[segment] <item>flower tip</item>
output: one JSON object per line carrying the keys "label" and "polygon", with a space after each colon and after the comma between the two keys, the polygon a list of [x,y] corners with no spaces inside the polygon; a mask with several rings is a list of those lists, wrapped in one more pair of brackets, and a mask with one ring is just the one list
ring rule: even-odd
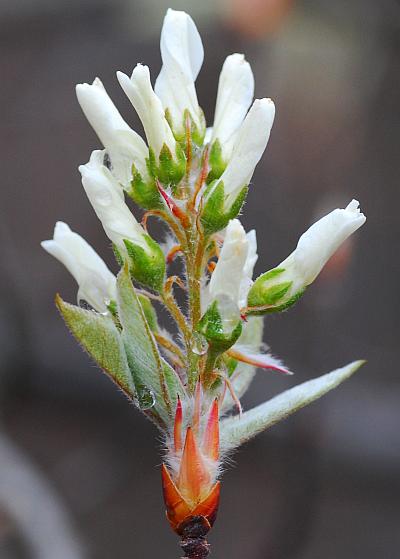
{"label": "flower tip", "polygon": [[189,15],[189,14],[182,10],[177,10],[170,8],[168,8],[165,16],[164,21],[168,23],[176,23],[179,19],[183,20],[186,19],[192,19]]}
{"label": "flower tip", "polygon": [[58,236],[59,234],[71,232],[71,230],[70,228],[66,223],[61,221],[57,221],[54,228],[54,237]]}

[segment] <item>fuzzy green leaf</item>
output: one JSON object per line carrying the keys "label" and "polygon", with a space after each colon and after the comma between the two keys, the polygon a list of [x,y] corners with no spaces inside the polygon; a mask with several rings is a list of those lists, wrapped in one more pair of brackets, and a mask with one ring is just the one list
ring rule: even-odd
{"label": "fuzzy green leaf", "polygon": [[270,400],[244,413],[241,418],[237,416],[223,420],[221,424],[221,446],[224,451],[231,450],[246,442],[261,432],[327,393],[356,372],[365,361],[360,360],[317,378],[306,382],[286,391]]}
{"label": "fuzzy green leaf", "polygon": [[151,392],[155,400],[153,410],[166,425],[175,410],[177,394],[182,394],[183,389],[178,376],[172,368],[161,357],[138,297],[132,284],[127,266],[123,267],[117,278],[118,296],[118,314],[122,329],[122,338],[128,359],[128,363],[134,379],[135,385],[139,395],[141,391]]}
{"label": "fuzzy green leaf", "polygon": [[119,387],[131,398],[134,396],[135,391],[131,373],[128,365],[127,358],[120,333],[113,320],[110,316],[106,316],[87,310],[82,309],[74,305],[64,302],[58,294],[56,297],[56,304],[68,327],[76,339],[96,362]]}

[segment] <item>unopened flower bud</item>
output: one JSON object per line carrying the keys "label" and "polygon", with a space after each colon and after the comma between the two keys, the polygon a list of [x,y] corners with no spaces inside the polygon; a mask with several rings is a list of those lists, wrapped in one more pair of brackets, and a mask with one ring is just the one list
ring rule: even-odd
{"label": "unopened flower bud", "polygon": [[175,139],[168,123],[165,117],[163,108],[160,100],[154,92],[151,84],[149,71],[148,67],[138,64],[134,69],[130,78],[122,72],[117,72],[117,76],[121,86],[137,112],[143,125],[149,146],[150,159],[149,164],[153,176],[158,177],[162,183],[176,185],[184,175],[186,168],[185,156],[181,146]]}
{"label": "unopened flower bud", "polygon": [[311,284],[318,275],[327,261],[347,238],[365,223],[366,219],[359,209],[359,202],[354,200],[344,209],[336,209],[325,216],[311,226],[300,238],[296,249],[277,267],[261,275],[255,282],[249,293],[247,305],[250,312],[257,313],[273,312],[283,310],[294,304],[303,293],[307,286]]}
{"label": "unopened flower bud", "polygon": [[116,278],[108,268],[104,262],[89,244],[78,234],[72,231],[66,223],[61,222],[57,222],[54,231],[53,239],[44,241],[40,244],[45,250],[56,258],[65,266],[74,278],[79,287],[77,298],[78,302],[83,301],[87,303],[94,309],[99,312],[106,312],[110,302],[116,300]]}
{"label": "unopened flower bud", "polygon": [[231,158],[225,170],[219,179],[210,184],[204,195],[204,206],[202,214],[202,222],[206,235],[223,229],[229,221],[237,216],[242,206],[246,196],[249,183],[254,172],[255,167],[260,159],[267,145],[275,113],[274,103],[269,99],[261,99],[254,102],[239,130],[235,141]]}
{"label": "unopened flower bud", "polygon": [[136,220],[125,202],[123,191],[110,172],[103,164],[103,152],[94,150],[88,163],[79,167],[82,177],[82,183],[86,193],[107,235],[121,254],[128,258],[131,274],[139,282],[157,291],[161,289],[163,283],[165,271],[165,258],[160,247],[144,230]]}
{"label": "unopened flower bud", "polygon": [[254,91],[254,77],[249,63],[245,60],[244,55],[235,53],[226,58],[220,75],[214,121],[212,130],[210,156],[210,165],[211,169],[208,176],[208,182],[219,178],[225,169],[231,156],[238,131],[252,102]]}
{"label": "unopened flower bud", "polygon": [[155,92],[160,99],[175,136],[181,141],[185,139],[186,129],[186,116],[190,117],[192,138],[199,146],[203,142],[205,131],[205,123],[203,113],[199,106],[194,83],[202,65],[204,55],[202,43],[199,33],[191,17],[186,12],[169,9],[165,17],[161,35],[160,47],[163,65],[155,84]]}
{"label": "unopened flower bud", "polygon": [[149,178],[146,163],[148,156],[148,149],[142,138],[127,125],[107,93],[100,79],[96,78],[91,85],[86,83],[76,85],[76,91],[78,100],[84,113],[106,150],[112,171],[115,176],[125,189],[129,190],[131,181],[133,177],[133,171],[139,174],[142,181],[148,182]]}

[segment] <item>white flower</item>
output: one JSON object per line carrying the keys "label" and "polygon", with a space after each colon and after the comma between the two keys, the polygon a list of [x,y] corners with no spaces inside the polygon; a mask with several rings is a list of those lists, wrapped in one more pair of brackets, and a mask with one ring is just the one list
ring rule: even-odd
{"label": "white flower", "polygon": [[146,161],[148,155],[148,149],[142,138],[128,126],[121,116],[105,89],[100,79],[96,78],[91,85],[85,83],[76,85],[76,92],[78,100],[85,115],[106,149],[110,159],[113,173],[125,188],[129,187],[132,176],[132,165],[133,163],[145,181],[147,176]]}
{"label": "white flower", "polygon": [[231,158],[224,172],[221,176],[216,186],[223,180],[225,192],[225,200],[224,209],[228,210],[244,186],[248,185],[254,172],[255,167],[260,159],[267,145],[275,113],[275,106],[271,99],[255,100],[245,119],[240,127],[234,144]]}
{"label": "white flower", "polygon": [[116,300],[116,279],[104,262],[87,242],[78,234],[72,231],[67,224],[61,222],[57,222],[54,231],[53,240],[42,241],[41,245],[45,250],[56,258],[65,266],[75,279],[79,287],[78,294],[78,301],[83,300],[99,312],[103,312],[107,311],[107,304],[112,300]]}
{"label": "white flower", "polygon": [[131,78],[121,72],[117,72],[117,77],[122,88],[134,107],[143,125],[149,146],[153,149],[157,158],[165,143],[174,157],[176,149],[176,142],[169,125],[165,117],[163,108],[160,100],[154,92],[151,84],[149,68],[138,63],[132,73]]}
{"label": "white flower", "polygon": [[248,292],[251,286],[253,270],[257,259],[257,247],[255,231],[253,230],[246,234],[246,233],[238,218],[230,221],[226,229],[225,237],[218,261],[204,295],[204,299],[210,302],[220,295],[227,295],[232,299],[239,309],[245,306]]}
{"label": "white flower", "polygon": [[221,146],[223,159],[226,163],[231,156],[233,147],[237,132],[244,119],[253,99],[254,93],[254,77],[250,65],[245,59],[244,55],[235,53],[227,57],[225,61],[220,75],[211,143],[218,140]]}
{"label": "white flower", "polygon": [[86,193],[96,213],[102,224],[106,234],[111,241],[121,250],[125,252],[124,238],[146,249],[147,245],[144,237],[146,233],[136,220],[125,202],[123,191],[109,170],[103,164],[104,152],[97,150],[91,153],[90,161],[86,165],[82,165],[78,168],[82,176],[82,183]]}
{"label": "white flower", "polygon": [[312,225],[300,238],[296,248],[278,267],[285,269],[285,273],[278,277],[279,282],[284,281],[287,274],[294,283],[290,291],[295,291],[312,283],[319,274],[325,264],[347,238],[366,222],[366,217],[360,211],[358,201],[352,200],[345,209],[335,209]]}
{"label": "white flower", "polygon": [[359,201],[352,200],[345,209],[335,209],[315,223],[300,237],[296,249],[280,264],[272,270],[261,275],[255,282],[248,295],[248,303],[250,307],[282,305],[291,300],[298,295],[309,285],[313,282],[329,259],[344,241],[366,222],[366,217],[359,211]]}
{"label": "white flower", "polygon": [[184,112],[187,108],[199,131],[202,127],[202,113],[199,107],[194,83],[202,65],[204,54],[201,38],[191,17],[183,11],[168,10],[162,27],[160,46],[163,65],[155,84],[155,92],[161,100],[164,109],[168,109],[171,116],[175,133],[180,134],[184,133]]}

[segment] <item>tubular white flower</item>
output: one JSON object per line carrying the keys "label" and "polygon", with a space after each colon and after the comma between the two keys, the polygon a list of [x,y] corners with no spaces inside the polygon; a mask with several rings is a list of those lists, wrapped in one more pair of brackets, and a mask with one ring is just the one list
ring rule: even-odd
{"label": "tubular white flower", "polygon": [[223,181],[225,192],[225,210],[229,208],[244,186],[248,185],[254,172],[255,167],[260,159],[265,149],[268,142],[275,114],[275,106],[271,99],[264,98],[260,100],[255,100],[245,119],[239,129],[234,145],[232,155],[226,169],[219,180]]}
{"label": "tubular white flower", "polygon": [[104,152],[97,150],[92,152],[89,162],[85,165],[80,165],[79,170],[82,176],[82,183],[89,200],[102,224],[107,236],[119,249],[125,253],[125,248],[124,239],[131,241],[145,249],[147,245],[144,237],[146,233],[136,220],[125,202],[123,191],[111,173],[103,164]]}
{"label": "tubular white flower", "polygon": [[128,126],[107,93],[100,79],[96,78],[91,85],[86,83],[76,85],[76,92],[79,103],[86,117],[106,149],[110,159],[113,173],[125,188],[129,186],[132,176],[132,165],[133,163],[145,181],[147,177],[146,160],[148,156],[148,149],[142,138]]}
{"label": "tubular white flower", "polygon": [[292,303],[303,291],[309,285],[315,280],[328,260],[345,240],[366,222],[366,217],[359,211],[359,201],[352,200],[346,208],[334,210],[315,223],[300,237],[296,249],[280,264],[272,270],[261,275],[255,282],[248,295],[248,306],[253,307],[261,307],[265,305],[273,307]]}
{"label": "tubular white flower", "polygon": [[257,246],[256,232],[254,229],[246,234],[248,245],[248,251],[246,260],[243,268],[240,287],[239,296],[239,309],[246,305],[247,297],[249,291],[253,283],[252,279],[253,275],[254,267],[258,259]]}
{"label": "tubular white flower", "polygon": [[54,231],[53,239],[41,242],[41,246],[64,265],[75,279],[79,287],[77,299],[87,301],[97,312],[103,312],[107,311],[107,304],[112,300],[116,300],[116,279],[104,262],[89,244],[78,234],[72,231],[67,224],[61,222],[57,222]]}
{"label": "tubular white flower", "polygon": [[238,305],[243,270],[248,256],[249,245],[245,231],[239,220],[235,219],[230,221],[227,227],[224,241],[217,264],[212,274],[209,285],[209,292],[212,299],[221,294],[227,295]]}
{"label": "tubular white flower", "polygon": [[165,117],[163,108],[160,100],[154,92],[151,84],[149,68],[138,63],[132,73],[131,78],[121,72],[117,72],[117,77],[122,88],[134,107],[143,125],[149,146],[153,149],[157,158],[165,143],[174,157],[176,150],[176,142],[169,125]]}
{"label": "tubular white flower", "polygon": [[[330,258],[347,238],[366,222],[366,217],[360,211],[358,201],[352,200],[346,208],[334,210],[316,222],[300,237],[296,249],[278,266],[285,269],[285,275],[289,273],[294,283],[291,291],[296,290],[296,285],[304,287],[312,283]],[[278,281],[285,281],[283,273]]]}
{"label": "tubular white flower", "polygon": [[235,53],[227,57],[222,68],[219,80],[215,114],[211,143],[218,140],[221,146],[223,159],[226,163],[231,156],[237,132],[244,119],[253,99],[254,93],[254,77],[250,65],[245,59],[244,55]]}
{"label": "tubular white flower", "polygon": [[184,111],[188,109],[197,127],[201,130],[202,124],[202,113],[199,107],[194,83],[197,77],[203,62],[204,54],[201,38],[191,17],[183,11],[168,9],[162,28],[160,46],[163,65],[155,84],[155,92],[161,100],[164,109],[168,109],[171,116],[175,133],[180,134],[184,133]]}
{"label": "tubular white flower", "polygon": [[253,230],[246,234],[238,218],[230,221],[226,229],[224,242],[221,251],[217,264],[212,274],[209,284],[203,293],[204,303],[209,303],[218,296],[224,294],[230,297],[240,309],[246,304],[247,294],[252,284],[251,280],[254,266],[257,259],[257,247],[255,231]]}

